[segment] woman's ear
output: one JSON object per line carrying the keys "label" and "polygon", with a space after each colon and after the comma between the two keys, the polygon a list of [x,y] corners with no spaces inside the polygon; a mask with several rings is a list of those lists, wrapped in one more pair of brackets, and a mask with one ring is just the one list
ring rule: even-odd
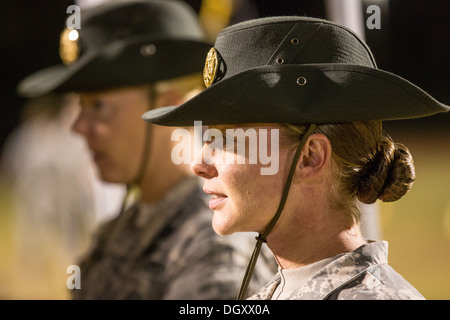
{"label": "woman's ear", "polygon": [[316,133],[311,135],[306,142],[298,161],[297,165],[296,174],[295,172],[293,183],[298,183],[301,181],[310,183],[314,183],[323,176],[323,172],[329,165],[331,157],[332,148],[329,139],[323,134]]}

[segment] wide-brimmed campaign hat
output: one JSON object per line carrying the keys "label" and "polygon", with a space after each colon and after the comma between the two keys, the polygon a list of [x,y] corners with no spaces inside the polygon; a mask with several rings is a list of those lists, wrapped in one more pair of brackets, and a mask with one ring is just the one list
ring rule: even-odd
{"label": "wide-brimmed campaign hat", "polygon": [[151,123],[169,126],[192,126],[195,120],[201,120],[203,124],[280,123],[313,123],[317,124],[372,120],[389,120],[421,117],[447,111],[449,107],[439,102],[417,86],[397,75],[378,69],[374,58],[369,48],[357,35],[347,28],[325,20],[305,17],[271,17],[247,21],[229,27],[220,32],[213,47],[207,55],[204,70],[205,90],[182,105],[157,109],[145,113],[142,118]]}
{"label": "wide-brimmed campaign hat", "polygon": [[20,82],[17,89],[19,95],[26,97],[36,97],[50,92],[91,91],[123,86],[151,83],[201,71],[204,64],[204,57],[212,45],[205,42],[203,31],[200,26],[195,12],[187,3],[177,0],[131,0],[127,1],[112,1],[80,12],[80,29],[66,29],[61,33],[60,53],[63,64],[47,68],[30,75]]}

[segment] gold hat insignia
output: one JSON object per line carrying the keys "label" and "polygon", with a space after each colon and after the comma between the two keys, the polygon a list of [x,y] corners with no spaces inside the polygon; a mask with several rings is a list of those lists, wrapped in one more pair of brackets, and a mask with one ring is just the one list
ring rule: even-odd
{"label": "gold hat insignia", "polygon": [[208,87],[212,85],[216,77],[218,68],[218,56],[217,52],[215,48],[211,48],[207,55],[204,68],[203,71],[203,79],[206,87]]}
{"label": "gold hat insignia", "polygon": [[59,51],[60,57],[63,63],[67,65],[73,62],[78,58],[80,53],[79,42],[79,35],[77,29],[71,29],[67,28],[62,31],[60,38],[60,44]]}

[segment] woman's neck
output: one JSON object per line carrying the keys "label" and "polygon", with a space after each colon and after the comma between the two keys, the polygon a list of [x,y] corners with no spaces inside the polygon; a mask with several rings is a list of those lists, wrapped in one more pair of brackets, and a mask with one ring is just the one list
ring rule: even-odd
{"label": "woman's neck", "polygon": [[267,244],[273,253],[280,267],[286,269],[298,268],[339,254],[352,251],[366,243],[361,233],[359,224],[355,224],[350,228],[340,227],[329,220],[312,219],[306,220],[302,224],[284,219],[277,224],[267,238]]}

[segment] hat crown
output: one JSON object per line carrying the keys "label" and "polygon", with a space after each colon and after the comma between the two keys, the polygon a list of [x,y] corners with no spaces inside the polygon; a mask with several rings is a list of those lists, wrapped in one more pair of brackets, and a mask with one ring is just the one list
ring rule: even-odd
{"label": "hat crown", "polygon": [[79,42],[83,52],[91,51],[117,41],[125,41],[135,38],[148,37],[150,42],[153,39],[184,39],[204,41],[204,34],[198,23],[196,15],[192,8],[185,3],[177,0],[153,0],[141,1],[137,0],[135,1],[116,1],[108,3],[82,11],[81,16],[81,25]]}
{"label": "hat crown", "polygon": [[61,33],[59,50],[61,59],[64,64],[54,66],[35,72],[21,81],[17,88],[19,95],[26,97],[33,97],[52,92],[78,92],[95,91],[126,86],[140,85],[153,83],[195,73],[200,73],[204,64],[204,58],[211,46],[206,40],[196,12],[190,5],[180,0],[115,0],[81,11],[80,30],[71,30],[67,28]]}
{"label": "hat crown", "polygon": [[180,106],[163,108],[149,111],[143,115],[143,119],[151,123],[172,126],[192,126],[193,122],[201,118],[203,125],[231,124],[280,123],[326,124],[356,121],[389,120],[415,118],[448,111],[449,107],[437,101],[423,90],[401,77],[377,68],[372,54],[366,44],[351,30],[325,20],[303,17],[270,17],[243,22],[224,29],[218,36],[214,46],[207,55],[203,73],[204,82],[207,88]]}
{"label": "hat crown", "polygon": [[252,68],[273,64],[307,64],[328,63],[360,65],[370,67],[376,67],[376,63],[370,50],[367,46],[355,33],[344,27],[325,20],[305,17],[270,17],[243,22],[224,29],[218,36],[214,47],[220,56],[221,66],[216,78],[216,82]]}

